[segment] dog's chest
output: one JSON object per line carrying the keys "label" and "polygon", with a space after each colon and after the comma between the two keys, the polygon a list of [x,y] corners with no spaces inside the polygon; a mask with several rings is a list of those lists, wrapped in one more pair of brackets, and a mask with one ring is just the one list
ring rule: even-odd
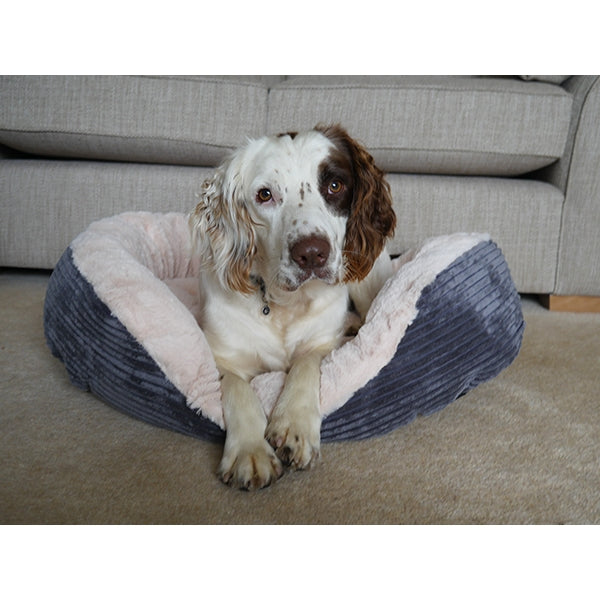
{"label": "dog's chest", "polygon": [[335,346],[339,341],[343,328],[347,305],[345,294],[327,294],[326,297],[308,298],[303,302],[285,306],[271,305],[269,315],[261,314],[256,323],[262,333],[257,344],[261,349],[260,355],[264,370],[287,370],[294,360],[299,356],[318,348]]}
{"label": "dog's chest", "polygon": [[203,328],[218,365],[231,371],[251,377],[266,371],[287,371],[296,357],[319,348],[332,348],[339,344],[347,310],[347,297],[345,288],[323,285],[322,293],[304,296],[286,304],[269,303],[268,315],[263,311],[265,304],[258,294],[254,296],[237,296],[234,303],[211,297],[204,308]]}

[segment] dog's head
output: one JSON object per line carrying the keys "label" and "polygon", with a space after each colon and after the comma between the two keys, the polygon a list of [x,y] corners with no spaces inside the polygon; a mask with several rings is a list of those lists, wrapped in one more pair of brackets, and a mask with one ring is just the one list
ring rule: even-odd
{"label": "dog's head", "polygon": [[250,273],[261,276],[269,287],[273,285],[291,292],[307,281],[315,279],[331,284],[359,281],[366,277],[385,245],[386,238],[392,235],[396,221],[388,183],[368,152],[339,126],[319,127],[307,132],[284,134],[252,140],[232,154],[203,185],[199,203],[189,219],[196,248],[208,267],[212,268],[223,286],[245,293],[253,291]]}

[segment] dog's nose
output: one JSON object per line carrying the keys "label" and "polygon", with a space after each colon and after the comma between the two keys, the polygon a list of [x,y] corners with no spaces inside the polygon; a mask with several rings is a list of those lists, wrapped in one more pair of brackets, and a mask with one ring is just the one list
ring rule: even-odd
{"label": "dog's nose", "polygon": [[299,265],[302,269],[307,271],[317,269],[323,267],[327,262],[330,252],[330,244],[325,238],[314,235],[298,239],[290,249],[291,256],[295,263]]}

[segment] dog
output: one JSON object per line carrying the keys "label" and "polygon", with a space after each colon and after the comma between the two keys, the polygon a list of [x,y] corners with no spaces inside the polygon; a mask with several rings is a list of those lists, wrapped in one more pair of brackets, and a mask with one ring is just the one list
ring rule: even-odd
{"label": "dog", "polygon": [[[319,408],[320,360],[341,342],[347,321],[349,297],[362,319],[383,282],[391,275],[391,262],[384,248],[396,225],[389,184],[369,153],[338,124],[251,140],[232,153],[201,186],[200,201],[189,217],[193,246],[202,261],[200,288],[202,308],[201,325],[220,371],[226,439],[218,473],[223,482],[242,489],[258,489],[269,485],[283,474],[285,466],[294,469],[309,469],[320,456],[321,413]],[[254,376],[271,370],[286,370],[286,383],[272,413],[268,419],[249,383]]]}

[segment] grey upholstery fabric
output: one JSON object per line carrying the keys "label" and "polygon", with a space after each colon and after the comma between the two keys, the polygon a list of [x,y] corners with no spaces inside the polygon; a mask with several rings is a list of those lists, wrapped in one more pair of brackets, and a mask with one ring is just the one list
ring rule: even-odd
{"label": "grey upholstery fabric", "polygon": [[[52,268],[71,241],[93,221],[122,212],[122,206],[134,210],[157,212],[186,212],[195,206],[201,183],[212,171],[206,168],[78,161],[22,160],[10,161],[0,161],[0,178],[3,182],[0,204],[0,265],[18,267]],[[19,203],[18,210],[10,206],[17,198]]]}
{"label": "grey upholstery fabric", "polygon": [[591,91],[594,86],[598,94],[597,82],[600,77],[596,76],[571,77],[564,85],[564,89],[572,95],[573,99],[573,103],[571,119],[567,140],[564,152],[560,160],[553,163],[541,171],[537,174],[540,179],[547,181],[565,192],[567,185],[567,181],[570,167],[573,156],[573,149],[577,132],[580,124],[581,114],[584,106]]}
{"label": "grey upholstery fabric", "polygon": [[600,135],[598,114],[600,110],[600,78],[597,78],[586,94],[578,122],[577,132],[574,137],[573,148],[566,185],[566,196],[560,236],[560,249],[558,257],[556,294],[600,295]]}
{"label": "grey upholstery fabric", "polygon": [[[3,210],[0,241],[0,255],[4,266],[52,268],[70,242],[94,220],[121,212],[123,208],[156,212],[187,212],[195,206],[201,183],[213,170],[205,168],[75,161],[22,160],[18,161],[0,161],[0,178],[8,183],[5,189],[6,198],[20,197],[20,210]],[[477,231],[490,233],[502,248],[519,291],[540,292],[553,288],[563,196],[555,187],[540,182],[494,178],[474,178],[391,174],[387,176],[391,186],[398,223],[395,236],[387,247],[394,255],[417,245],[426,238],[456,231]]]}
{"label": "grey upholstery fabric", "polygon": [[388,176],[391,186],[397,220],[395,239],[387,246],[392,253],[400,253],[427,237],[434,237],[449,231],[475,231],[489,233],[502,249],[518,289],[522,292],[539,293],[554,288],[556,259],[563,201],[563,195],[554,186],[535,181],[494,178],[458,177],[392,174]]}
{"label": "grey upholstery fabric", "polygon": [[0,142],[26,152],[53,156],[195,165],[215,165],[232,148],[243,142],[246,136],[264,135],[267,113],[268,79],[254,78],[119,77],[94,76],[78,77],[39,76],[25,78],[3,77],[0,87]]}
{"label": "grey upholstery fabric", "polygon": [[229,149],[238,145],[245,137],[313,127],[317,122],[340,122],[369,147],[379,164],[389,171],[451,174],[514,175],[543,167],[561,156],[567,136],[572,98],[559,86],[535,82],[473,77],[291,77],[281,83],[263,78],[205,78],[97,77],[55,77],[3,78],[0,107],[0,142],[21,150],[55,156],[194,165],[215,166]]}
{"label": "grey upholstery fabric", "polygon": [[532,81],[540,81],[544,82],[553,83],[559,85],[566,81],[570,76],[568,75],[521,75],[520,77],[525,80]]}
{"label": "grey upholstery fabric", "polygon": [[571,98],[561,87],[542,83],[492,78],[431,76],[425,77],[314,77],[291,77],[271,90],[269,100],[268,129],[270,133],[311,127],[317,122],[340,121],[356,137],[365,143],[381,167],[394,172],[493,175],[516,175],[540,168],[552,162],[562,155],[570,122]]}

